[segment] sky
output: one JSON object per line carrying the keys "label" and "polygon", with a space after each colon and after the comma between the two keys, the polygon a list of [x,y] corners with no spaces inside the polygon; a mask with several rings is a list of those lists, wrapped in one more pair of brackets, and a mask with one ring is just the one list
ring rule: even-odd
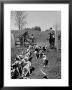
{"label": "sky", "polygon": [[[24,27],[29,28],[31,28],[36,26],[40,26],[42,31],[44,31],[48,29],[53,26],[58,26],[57,27],[57,29],[57,30],[61,30],[61,11],[28,11],[24,13],[28,15],[27,16],[25,20],[27,21],[27,25]],[[15,14],[14,16],[15,11],[12,11],[11,14],[11,30],[18,30],[17,26],[15,24]],[[56,27],[53,27],[55,28],[56,28]]]}

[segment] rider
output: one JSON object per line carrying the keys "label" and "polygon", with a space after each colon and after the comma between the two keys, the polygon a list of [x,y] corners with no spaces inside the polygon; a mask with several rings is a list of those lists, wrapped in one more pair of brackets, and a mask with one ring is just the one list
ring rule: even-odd
{"label": "rider", "polygon": [[55,36],[53,32],[51,32],[49,38],[50,48],[54,47],[55,40]]}
{"label": "rider", "polygon": [[30,37],[32,41],[32,43],[34,43],[34,35],[32,33]]}

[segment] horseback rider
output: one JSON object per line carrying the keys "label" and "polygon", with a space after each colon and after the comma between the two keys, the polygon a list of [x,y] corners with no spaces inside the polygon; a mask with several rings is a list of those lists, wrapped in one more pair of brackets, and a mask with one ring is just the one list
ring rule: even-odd
{"label": "horseback rider", "polygon": [[32,43],[34,43],[34,35],[32,33],[30,37],[32,41]]}
{"label": "horseback rider", "polygon": [[50,35],[49,39],[50,47],[50,48],[54,47],[55,41],[55,36],[53,32],[51,32]]}
{"label": "horseback rider", "polygon": [[28,31],[26,31],[23,35],[24,39],[24,43],[26,40],[26,38],[28,34]]}

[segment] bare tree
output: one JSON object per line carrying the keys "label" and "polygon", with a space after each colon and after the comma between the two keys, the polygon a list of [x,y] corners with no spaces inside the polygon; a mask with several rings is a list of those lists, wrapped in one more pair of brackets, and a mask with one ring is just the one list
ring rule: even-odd
{"label": "bare tree", "polygon": [[27,15],[26,15],[24,11],[16,11],[15,14],[15,25],[19,28],[17,29],[22,30],[27,23],[25,20]]}

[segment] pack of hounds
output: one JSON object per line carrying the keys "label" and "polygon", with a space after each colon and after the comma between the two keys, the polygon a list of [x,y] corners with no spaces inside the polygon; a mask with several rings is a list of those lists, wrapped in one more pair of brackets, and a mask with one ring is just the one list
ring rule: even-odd
{"label": "pack of hounds", "polygon": [[[47,50],[47,45],[43,46],[44,47],[36,45],[33,46],[29,45],[29,46],[26,50],[25,54],[23,54],[23,49],[20,55],[16,55],[16,57],[14,59],[15,62],[11,65],[11,79],[31,79],[29,77],[35,69],[36,68],[32,66],[32,62],[33,54],[35,58],[36,56],[36,60],[41,59],[42,60],[42,64],[43,68],[47,66],[48,65],[48,61],[47,57],[45,53]],[[43,72],[44,76],[42,79],[47,79],[46,73],[45,73],[41,70],[40,70],[42,74]]]}

